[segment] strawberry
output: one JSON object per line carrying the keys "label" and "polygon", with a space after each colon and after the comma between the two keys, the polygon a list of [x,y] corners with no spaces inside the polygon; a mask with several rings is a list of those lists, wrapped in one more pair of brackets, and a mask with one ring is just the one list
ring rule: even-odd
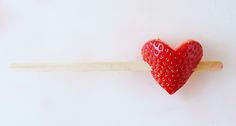
{"label": "strawberry", "polygon": [[203,54],[203,50],[202,47],[197,41],[193,40],[189,40],[185,42],[180,46],[174,50],[174,49],[170,48],[165,42],[159,39],[154,39],[156,40],[151,40],[145,43],[141,51],[144,61],[148,63],[151,67],[152,69],[151,73],[154,78],[161,86],[163,88],[170,94],[174,93],[184,85],[189,78],[193,72],[193,69],[196,68],[201,59]]}

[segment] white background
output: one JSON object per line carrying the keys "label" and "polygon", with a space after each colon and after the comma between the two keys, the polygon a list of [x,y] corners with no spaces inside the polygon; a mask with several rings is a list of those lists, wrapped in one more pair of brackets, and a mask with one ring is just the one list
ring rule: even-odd
{"label": "white background", "polygon": [[[232,0],[147,0],[0,0],[0,126],[7,126],[122,126],[155,126],[159,125],[166,126],[187,126],[191,125],[196,126],[236,126],[236,42],[235,38],[236,32],[236,2]],[[27,72],[15,72],[8,68],[9,64],[19,62],[64,62],[121,61],[142,61],[140,50],[144,42],[158,37],[168,42],[172,47],[187,39],[195,39],[201,42],[204,48],[204,60],[219,60],[224,62],[224,70],[216,72],[197,72],[193,74],[186,85],[175,94],[170,96],[157,84],[148,72],[90,72],[86,73],[58,72],[53,73]]]}

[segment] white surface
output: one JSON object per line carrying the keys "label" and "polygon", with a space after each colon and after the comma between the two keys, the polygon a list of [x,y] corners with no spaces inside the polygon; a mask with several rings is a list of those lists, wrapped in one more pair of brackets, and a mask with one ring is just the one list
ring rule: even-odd
{"label": "white surface", "polygon": [[[181,0],[175,1],[159,0],[46,0],[1,0],[0,5],[1,24],[0,32],[0,126],[7,126],[106,126],[154,126],[158,125],[177,126],[200,125],[221,126],[225,125],[230,126],[236,125],[236,91],[235,69],[236,65],[236,43],[235,39],[236,29],[236,12],[234,0]],[[169,96],[154,80],[149,73],[141,72],[100,72],[78,73],[58,73],[16,72],[9,70],[7,66],[11,63],[20,62],[58,62],[103,61],[141,61],[140,49],[145,41],[158,37],[159,37],[173,46],[189,38],[199,40],[204,48],[204,59],[210,60],[217,59],[224,62],[224,69],[219,72],[208,72],[194,73],[186,85],[173,96]]]}

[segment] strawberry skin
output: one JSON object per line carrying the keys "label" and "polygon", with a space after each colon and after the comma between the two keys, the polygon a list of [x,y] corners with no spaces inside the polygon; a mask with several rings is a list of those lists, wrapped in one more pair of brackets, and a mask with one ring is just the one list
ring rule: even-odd
{"label": "strawberry skin", "polygon": [[152,69],[151,73],[156,81],[170,94],[173,94],[185,84],[193,72],[193,69],[196,68],[201,59],[203,55],[203,51],[202,47],[199,42],[198,42],[194,40],[188,40],[186,41],[181,45],[177,48],[175,50],[171,48],[163,41],[159,39],[154,39],[156,40],[151,40],[145,43],[141,51],[143,58],[144,61],[148,63],[151,67]]}

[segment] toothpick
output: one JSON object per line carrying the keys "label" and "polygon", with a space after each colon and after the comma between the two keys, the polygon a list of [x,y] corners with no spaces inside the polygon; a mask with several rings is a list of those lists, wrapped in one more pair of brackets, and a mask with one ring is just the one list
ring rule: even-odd
{"label": "toothpick", "polygon": [[[11,68],[15,70],[34,71],[48,72],[61,71],[72,71],[77,72],[96,71],[151,71],[151,67],[145,62],[90,62],[88,63],[23,63],[11,64],[10,67]],[[223,64],[219,61],[202,61],[204,62],[200,62],[198,66],[194,70],[194,71],[213,70],[220,70],[223,68]]]}

